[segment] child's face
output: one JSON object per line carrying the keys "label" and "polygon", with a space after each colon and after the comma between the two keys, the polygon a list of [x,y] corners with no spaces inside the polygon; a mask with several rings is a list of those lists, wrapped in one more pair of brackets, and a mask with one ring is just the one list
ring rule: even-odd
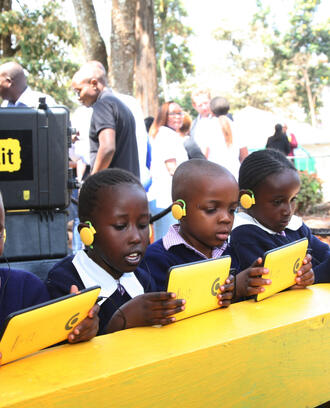
{"label": "child's face", "polygon": [[198,181],[191,187],[194,192],[190,195],[191,199],[186,204],[186,209],[187,215],[181,219],[180,233],[188,243],[208,257],[211,257],[212,249],[216,246],[221,246],[227,239],[231,231],[234,218],[234,213],[238,204],[238,187],[237,183],[234,179],[223,176],[215,177],[211,178],[205,175],[199,177]]}
{"label": "child's face", "polygon": [[117,186],[101,188],[98,193],[97,200],[98,204],[93,212],[91,220],[96,231],[94,244],[104,255],[114,267],[121,272],[129,272],[135,270],[143,257],[149,241],[149,221],[150,217],[146,195],[142,188],[132,184],[122,184]]}
{"label": "child's face", "polygon": [[264,226],[276,232],[282,232],[288,224],[294,212],[296,204],[296,198],[300,188],[300,181],[298,173],[293,170],[287,169],[280,173],[270,175],[260,184],[255,192],[255,199],[256,203],[251,207],[250,214]]}
{"label": "child's face", "polygon": [[1,195],[0,196],[0,238],[0,256],[2,255],[4,247],[4,237],[5,219],[5,215],[4,210],[3,203]]}

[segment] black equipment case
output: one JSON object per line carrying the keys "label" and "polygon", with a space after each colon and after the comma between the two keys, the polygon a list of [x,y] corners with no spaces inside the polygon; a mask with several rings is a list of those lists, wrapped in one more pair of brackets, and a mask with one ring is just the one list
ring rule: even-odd
{"label": "black equipment case", "polygon": [[0,189],[3,195],[5,210],[16,209],[43,209],[64,208],[69,205],[70,195],[68,169],[69,160],[68,155],[68,148],[71,144],[71,132],[68,109],[62,106],[48,108],[45,104],[42,109],[28,108],[0,108]]}
{"label": "black equipment case", "polygon": [[50,258],[61,258],[66,256],[68,252],[67,243],[67,211],[7,211],[5,215],[6,233],[7,238],[5,243],[3,255],[0,262],[4,262],[6,258],[10,261],[15,261],[39,259]]}

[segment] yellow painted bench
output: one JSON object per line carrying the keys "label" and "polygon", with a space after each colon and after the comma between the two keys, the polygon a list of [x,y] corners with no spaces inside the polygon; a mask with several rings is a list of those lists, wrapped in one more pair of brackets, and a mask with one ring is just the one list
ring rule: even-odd
{"label": "yellow painted bench", "polygon": [[194,407],[252,407],[275,408],[313,407],[330,400],[330,284],[322,284],[303,290],[287,291],[260,302],[248,301],[234,304],[225,310],[217,310],[164,327],[136,328],[96,338],[87,343],[61,346],[43,351],[0,368],[0,407],[30,408],[139,407],[163,407],[167,406]]}

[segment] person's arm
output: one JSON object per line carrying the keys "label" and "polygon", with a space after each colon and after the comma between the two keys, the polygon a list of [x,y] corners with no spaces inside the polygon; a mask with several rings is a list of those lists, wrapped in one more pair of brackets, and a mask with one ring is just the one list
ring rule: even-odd
{"label": "person's arm", "polygon": [[174,173],[177,167],[177,164],[176,159],[170,159],[165,161],[165,165],[170,175],[173,176]]}
{"label": "person's arm", "polygon": [[297,271],[297,275],[295,279],[296,283],[296,284],[290,287],[289,289],[302,289],[313,284],[315,279],[314,272],[312,268],[312,256],[309,254],[307,254],[303,261],[301,268]]}
{"label": "person's arm", "polygon": [[233,298],[234,290],[234,275],[230,274],[223,285],[220,286],[220,292],[217,294],[218,304],[220,308],[224,308],[229,307]]}
{"label": "person's arm", "polygon": [[291,133],[288,138],[290,143],[291,149],[294,149],[298,147],[298,143],[296,138],[294,134],[292,133]]}
{"label": "person's arm", "polygon": [[241,300],[247,297],[253,296],[263,292],[265,290],[263,286],[271,284],[271,280],[267,279],[268,269],[263,267],[263,262],[261,257],[257,258],[249,268],[245,269],[237,274],[236,279],[236,300]]}
{"label": "person's arm", "polygon": [[107,128],[102,130],[101,130],[98,136],[99,143],[99,147],[97,153],[94,165],[91,174],[95,174],[101,170],[108,168],[111,162],[116,149],[116,134],[114,129]]}
{"label": "person's arm", "polygon": [[330,283],[330,249],[329,245],[323,242],[310,232],[312,231],[306,226],[308,225],[303,224],[304,235],[308,238],[309,244],[309,249],[311,253],[312,259],[312,263],[315,276],[315,283]]}
{"label": "person's arm", "polygon": [[80,290],[84,289],[85,287],[78,274],[72,262],[72,256],[70,256],[57,263],[49,272],[46,281],[46,285],[51,298],[54,299],[63,296],[67,295],[71,290],[73,284]]}
{"label": "person's arm", "polygon": [[239,271],[249,268],[259,257],[263,257],[266,251],[280,246],[273,242],[272,237],[269,237],[267,233],[261,229],[257,227],[249,225],[244,225],[236,228],[231,232],[230,244],[231,250],[234,254],[238,264]]}
{"label": "person's arm", "polygon": [[[98,304],[95,304],[89,311],[87,317],[78,324],[74,328],[68,335],[68,343],[76,343],[85,341],[89,341],[91,339],[96,336],[99,329],[99,319],[98,315],[100,308]],[[72,285],[69,293],[79,293],[78,288],[76,285]]]}
{"label": "person's arm", "polygon": [[106,333],[109,333],[135,327],[158,325],[168,325],[176,320],[173,315],[184,310],[185,299],[176,299],[176,295],[174,293],[164,292],[151,292],[135,297],[120,307],[120,310],[116,311],[110,320],[106,328]]}

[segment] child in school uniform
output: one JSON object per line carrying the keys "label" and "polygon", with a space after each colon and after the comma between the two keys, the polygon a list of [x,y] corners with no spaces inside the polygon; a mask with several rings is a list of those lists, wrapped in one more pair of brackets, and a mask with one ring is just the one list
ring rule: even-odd
{"label": "child in school uniform", "polygon": [[[239,184],[241,199],[241,203],[245,210],[236,214],[231,239],[231,246],[239,261],[240,267],[242,269],[254,262],[260,265],[264,252],[292,242],[304,237],[308,238],[308,246],[311,251],[311,255],[307,255],[300,270],[297,274],[295,287],[300,288],[313,284],[315,275],[315,283],[330,282],[330,250],[328,245],[322,242],[312,234],[309,228],[302,222],[301,218],[294,215],[295,202],[300,189],[300,179],[297,171],[291,162],[281,152],[271,149],[267,149],[254,152],[247,157],[242,163],[239,174]],[[254,277],[254,294],[259,291],[258,287],[264,284],[264,280]]]}
{"label": "child in school uniform", "polygon": [[[10,264],[6,267],[0,267],[0,334],[3,331],[6,318],[9,314],[25,308],[31,307],[50,300],[50,296],[44,283],[35,275],[29,272],[10,268]],[[99,306],[95,305],[91,310],[88,317],[78,324],[68,336],[68,342],[73,343],[88,340],[95,336],[98,329],[98,313]],[[2,255],[6,236],[5,223],[5,214],[1,192],[0,193],[0,256]],[[65,294],[76,291],[76,288],[72,287]]]}
{"label": "child in school uniform", "polygon": [[[234,214],[238,205],[238,185],[233,175],[223,167],[213,162],[200,159],[192,159],[181,164],[176,170],[173,177],[172,190],[173,205],[180,205],[184,211],[178,224],[172,225],[164,237],[150,245],[146,252],[144,265],[148,266],[156,282],[158,290],[166,290],[168,270],[171,266],[193,262],[228,255],[232,255],[228,240],[234,218]],[[234,291],[233,277],[230,275],[218,296],[218,305],[226,308],[230,304]],[[236,259],[232,256],[232,268],[239,268]],[[262,274],[264,267],[255,267],[256,273]]]}
{"label": "child in school uniform", "polygon": [[80,224],[78,228],[86,249],[78,251],[76,255],[67,257],[56,265],[49,273],[47,281],[48,290],[52,296],[61,296],[73,284],[82,289],[96,284],[101,286],[101,294],[103,298],[100,309],[100,325],[99,334],[107,333],[132,327],[152,325],[164,325],[175,321],[174,314],[184,310],[184,300],[176,299],[175,294],[164,292],[155,292],[155,285],[149,270],[145,271],[139,268],[149,241],[149,226],[150,216],[147,197],[142,185],[134,175],[124,170],[114,168],[101,171],[87,178],[80,191],[78,209]]}

